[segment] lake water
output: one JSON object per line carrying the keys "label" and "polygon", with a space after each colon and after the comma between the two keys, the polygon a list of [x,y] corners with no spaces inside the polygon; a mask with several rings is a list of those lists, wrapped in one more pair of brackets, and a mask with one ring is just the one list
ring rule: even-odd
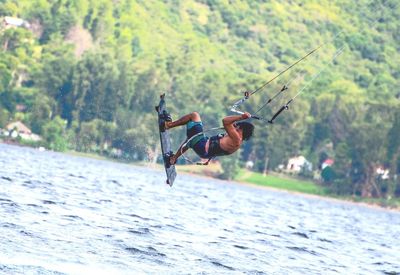
{"label": "lake water", "polygon": [[165,184],[164,171],[32,149],[0,144],[0,274],[234,274],[400,274],[400,213],[376,208],[296,195],[211,179],[179,174],[177,180],[172,188]]}

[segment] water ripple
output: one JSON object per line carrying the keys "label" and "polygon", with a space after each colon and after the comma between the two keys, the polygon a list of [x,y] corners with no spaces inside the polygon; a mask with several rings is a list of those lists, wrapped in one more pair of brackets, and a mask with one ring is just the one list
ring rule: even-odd
{"label": "water ripple", "polygon": [[136,166],[91,159],[0,144],[0,159],[8,159],[0,167],[0,273],[11,274],[225,274],[400,274],[400,252],[400,213],[345,203],[323,200],[267,190],[220,181],[180,174],[173,188],[164,185],[164,172]]}

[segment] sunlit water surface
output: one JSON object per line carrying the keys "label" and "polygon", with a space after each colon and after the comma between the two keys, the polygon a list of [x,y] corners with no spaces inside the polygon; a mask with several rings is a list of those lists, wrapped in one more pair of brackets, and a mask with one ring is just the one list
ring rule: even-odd
{"label": "sunlit water surface", "polygon": [[393,274],[400,273],[400,213],[351,204],[306,197],[215,180],[179,174],[175,185],[171,188],[164,183],[164,171],[32,149],[0,144],[0,273],[9,274],[141,274],[145,273],[214,274]]}

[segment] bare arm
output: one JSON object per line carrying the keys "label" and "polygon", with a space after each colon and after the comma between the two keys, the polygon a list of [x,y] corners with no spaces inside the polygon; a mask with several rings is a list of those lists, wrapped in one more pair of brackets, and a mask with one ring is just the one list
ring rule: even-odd
{"label": "bare arm", "polygon": [[241,141],[240,135],[239,135],[234,126],[234,123],[238,121],[246,119],[251,117],[251,115],[250,114],[246,112],[245,114],[239,115],[228,116],[223,119],[223,124],[224,128],[229,136],[231,137],[234,142],[240,143]]}

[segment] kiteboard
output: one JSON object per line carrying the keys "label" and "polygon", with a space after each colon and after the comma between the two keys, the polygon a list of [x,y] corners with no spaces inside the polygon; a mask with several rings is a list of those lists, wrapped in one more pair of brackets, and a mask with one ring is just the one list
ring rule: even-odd
{"label": "kiteboard", "polygon": [[164,128],[165,121],[168,119],[168,113],[166,107],[165,98],[165,94],[161,94],[159,105],[155,107],[158,114],[158,120],[160,140],[161,147],[162,151],[163,161],[167,177],[166,183],[172,186],[176,177],[176,171],[175,166],[169,163],[169,156],[173,154],[171,147],[171,143],[169,133],[169,131]]}

